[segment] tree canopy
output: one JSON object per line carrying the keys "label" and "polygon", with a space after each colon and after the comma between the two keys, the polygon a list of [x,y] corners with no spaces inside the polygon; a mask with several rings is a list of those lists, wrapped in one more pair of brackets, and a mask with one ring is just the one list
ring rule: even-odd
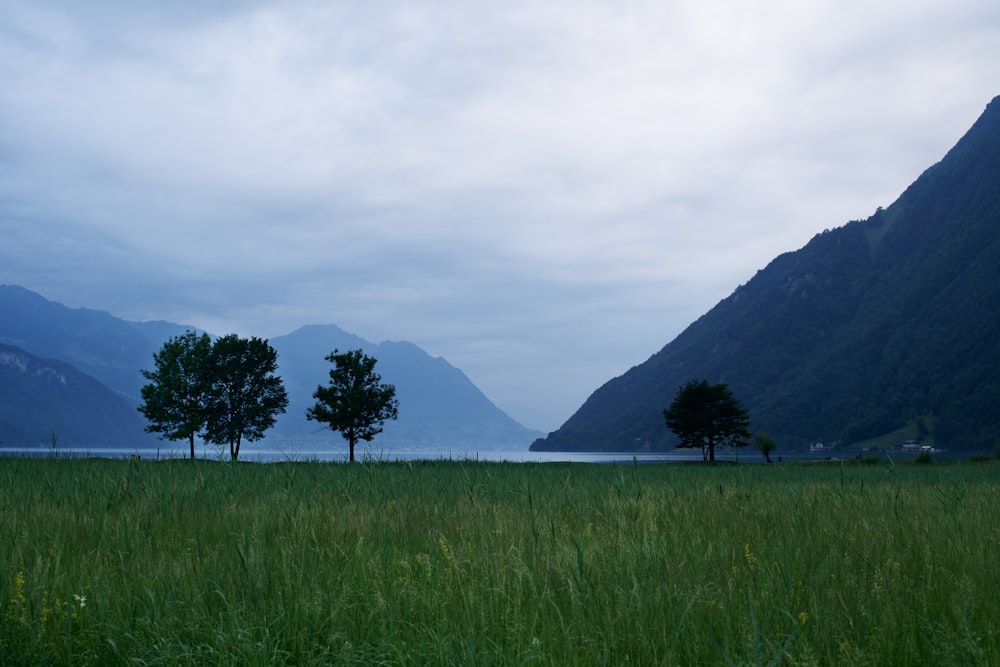
{"label": "tree canopy", "polygon": [[255,337],[247,340],[231,333],[215,342],[210,358],[212,373],[212,388],[205,439],[219,445],[229,444],[231,459],[237,460],[242,440],[254,441],[263,437],[265,431],[275,423],[275,415],[285,412],[289,399],[279,376],[274,375],[277,369],[277,353],[266,341]]}
{"label": "tree canopy", "polygon": [[355,462],[355,446],[359,440],[370,441],[381,431],[384,421],[398,418],[398,402],[395,398],[395,386],[381,382],[381,376],[374,371],[377,360],[358,349],[341,353],[336,349],[324,359],[334,364],[329,373],[330,380],[327,386],[319,385],[313,395],[317,402],[306,411],[307,418],[324,424],[332,430],[339,431],[349,445],[349,461]]}
{"label": "tree canopy", "polygon": [[715,461],[715,448],[720,445],[745,446],[750,435],[748,430],[749,420],[745,411],[725,383],[710,384],[705,380],[691,380],[681,387],[668,409],[663,411],[667,425],[680,439],[679,448],[701,448],[704,460]]}
{"label": "tree canopy", "polygon": [[274,374],[277,368],[277,352],[265,341],[257,338],[243,339],[231,333],[213,343],[208,335],[190,331],[167,341],[154,356],[155,370],[141,373],[150,382],[140,389],[144,403],[138,408],[148,419],[147,431],[159,433],[168,440],[189,439],[191,459],[195,459],[194,438],[203,428],[205,440],[218,444],[229,444],[232,459],[237,460],[242,439],[252,441],[263,437],[264,431],[274,424],[276,414],[284,412],[288,401],[281,379]]}
{"label": "tree canopy", "polygon": [[767,463],[772,463],[770,455],[777,447],[777,441],[769,434],[765,432],[761,432],[753,435],[753,439],[757,448],[764,456]]}
{"label": "tree canopy", "polygon": [[154,356],[154,371],[141,370],[141,375],[151,382],[141,388],[142,405],[138,408],[148,421],[146,432],[159,433],[164,439],[175,440],[189,439],[191,459],[195,457],[194,440],[207,421],[207,407],[211,390],[211,381],[208,366],[212,343],[207,333],[199,335],[193,331],[187,331],[184,335],[170,338]]}

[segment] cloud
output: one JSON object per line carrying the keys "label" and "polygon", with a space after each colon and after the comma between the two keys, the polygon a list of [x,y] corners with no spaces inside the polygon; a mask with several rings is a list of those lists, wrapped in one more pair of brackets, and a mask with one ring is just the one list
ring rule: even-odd
{"label": "cloud", "polygon": [[958,139],[997,90],[989,88],[1000,73],[1000,8],[986,1],[880,3],[687,1],[328,3],[301,1],[137,6],[133,3],[10,2],[0,22],[0,160],[0,278],[73,305],[103,308],[125,317],[174,319],[222,332],[275,336],[307,323],[332,322],[370,339],[409,339],[456,364],[513,416],[533,426],[555,428],[601,383],[647,357],[776,255],[801,246],[814,234],[885,206]]}

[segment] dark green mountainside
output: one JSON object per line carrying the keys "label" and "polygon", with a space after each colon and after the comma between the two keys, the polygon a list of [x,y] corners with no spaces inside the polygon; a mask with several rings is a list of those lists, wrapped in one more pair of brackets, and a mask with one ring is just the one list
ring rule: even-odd
{"label": "dark green mountainside", "polygon": [[144,421],[130,403],[92,377],[61,361],[36,357],[18,348],[0,343],[0,451],[6,446],[27,447],[106,447],[128,449],[156,446],[154,438],[144,432]]}
{"label": "dark green mountainside", "polygon": [[922,175],[889,207],[868,218],[818,235],[800,250],[779,256],[644,363],[601,386],[563,426],[531,446],[538,451],[634,451],[670,449],[676,442],[666,427],[662,413],[684,381],[700,378],[727,383],[749,413],[752,429],[773,433],[784,448],[797,449],[812,441],[853,443],[919,424],[921,433],[938,445],[956,449],[988,449],[1000,443],[1000,100],[999,96],[945,158]]}

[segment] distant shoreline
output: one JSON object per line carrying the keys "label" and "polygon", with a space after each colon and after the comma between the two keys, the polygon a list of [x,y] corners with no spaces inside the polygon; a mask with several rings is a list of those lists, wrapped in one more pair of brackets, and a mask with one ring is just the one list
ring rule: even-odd
{"label": "distant shoreline", "polygon": [[[361,462],[448,461],[539,463],[553,462],[606,463],[639,463],[700,462],[703,458],[698,450],[674,451],[656,454],[623,452],[602,453],[588,452],[541,452],[505,448],[481,449],[441,448],[404,448],[363,451],[358,456]],[[179,447],[141,448],[31,447],[0,447],[0,458],[14,456],[74,458],[90,458],[162,460],[188,459],[187,449]],[[243,449],[239,461],[244,462],[347,462],[347,449],[304,447],[251,449]],[[771,455],[774,463],[855,461],[868,458],[869,454],[854,452],[828,452],[799,452]],[[730,450],[716,456],[720,462],[765,463],[764,457],[755,450],[746,449],[737,452]],[[956,461],[988,456],[986,452],[962,451],[934,451],[932,455],[934,461]],[[228,452],[216,447],[201,447],[195,452],[198,460],[229,460]],[[887,463],[913,461],[918,452],[881,452],[878,459]]]}

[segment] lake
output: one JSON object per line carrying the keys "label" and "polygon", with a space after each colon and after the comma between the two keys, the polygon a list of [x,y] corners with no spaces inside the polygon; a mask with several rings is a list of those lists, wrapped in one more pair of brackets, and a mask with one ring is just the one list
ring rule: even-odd
{"label": "lake", "polygon": [[[533,452],[527,448],[495,447],[476,447],[471,445],[466,448],[455,446],[429,447],[384,447],[356,448],[356,458],[361,461],[464,460],[526,462],[651,463],[699,461],[703,458],[699,450],[685,450],[654,454],[644,453]],[[326,447],[314,441],[305,443],[294,442],[273,444],[243,443],[240,454],[240,461],[263,462],[308,461],[347,462],[347,445]],[[145,459],[162,460],[188,458],[188,444],[164,443],[162,447],[130,449],[57,447],[53,450],[47,447],[0,447],[0,456],[44,456],[128,458],[136,454]],[[727,448],[717,454],[717,460],[724,461],[764,462],[763,455],[749,447],[737,451]],[[838,457],[837,452],[814,453],[808,452],[772,453],[773,461],[810,461]],[[197,444],[196,458],[210,460],[229,460],[228,447]],[[892,460],[910,460],[914,455],[900,452],[890,452]],[[843,452],[839,456],[846,460],[855,459],[856,453]],[[955,458],[942,452],[936,452],[935,459]]]}

